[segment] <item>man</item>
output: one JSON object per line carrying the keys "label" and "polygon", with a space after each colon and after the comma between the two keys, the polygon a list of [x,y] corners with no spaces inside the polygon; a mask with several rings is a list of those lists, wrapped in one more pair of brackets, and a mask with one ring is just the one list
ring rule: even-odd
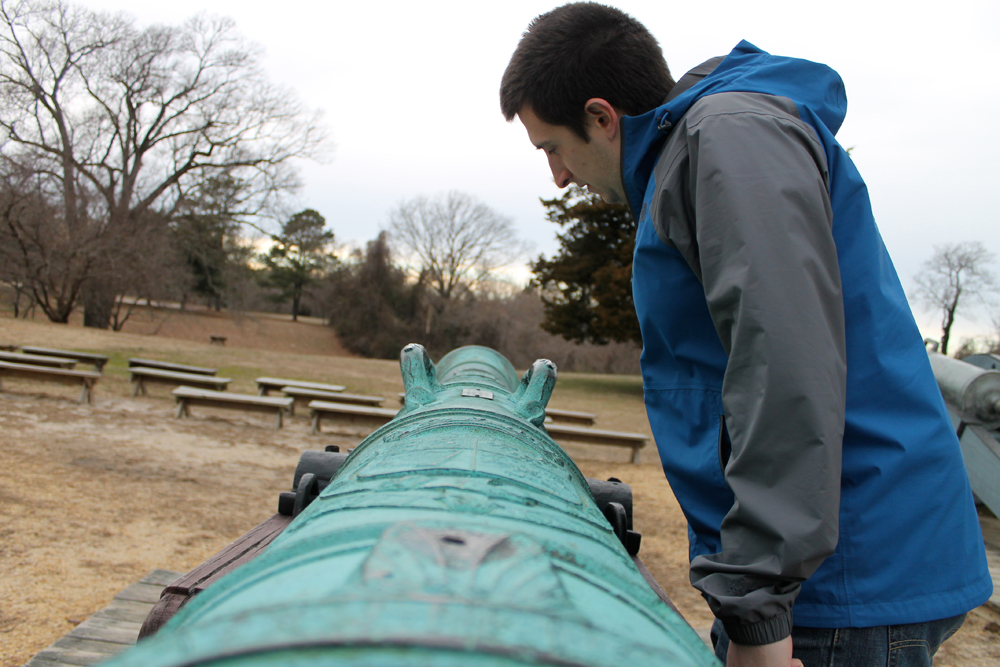
{"label": "man", "polygon": [[702,592],[716,617],[717,654],[730,665],[920,665],[929,665],[935,650],[992,591],[979,525],[960,450],[903,291],[877,230],[863,181],[834,136],[847,109],[843,85],[837,73],[816,63],[772,56],[743,41],[726,57],[709,60],[674,83],[655,38],[640,24],[619,10],[593,3],[575,3],[535,18],[511,58],[499,91],[506,120],[518,116],[535,147],[546,152],[556,185],[580,184],[610,202],[627,202],[639,224],[633,266],[633,294],[643,339],[642,368],[647,409],[664,469],[689,523],[692,584]]}

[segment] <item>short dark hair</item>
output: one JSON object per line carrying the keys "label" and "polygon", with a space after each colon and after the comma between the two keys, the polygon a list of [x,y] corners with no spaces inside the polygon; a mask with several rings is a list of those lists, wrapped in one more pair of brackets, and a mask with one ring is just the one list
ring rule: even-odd
{"label": "short dark hair", "polygon": [[502,78],[500,93],[501,110],[508,122],[527,105],[544,122],[568,127],[586,141],[584,105],[589,98],[602,98],[628,115],[640,115],[662,104],[674,83],[657,41],[643,25],[621,10],[593,2],[580,2],[563,5],[534,19],[520,41]]}

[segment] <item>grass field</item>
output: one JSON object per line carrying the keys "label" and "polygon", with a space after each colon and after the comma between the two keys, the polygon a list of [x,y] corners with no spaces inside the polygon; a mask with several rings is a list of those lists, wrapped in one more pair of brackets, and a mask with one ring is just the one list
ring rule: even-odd
{"label": "grass field", "polygon": [[[236,321],[214,313],[172,313],[163,321],[147,311],[120,333],[0,317],[0,345],[35,345],[102,353],[111,356],[91,406],[77,404],[78,388],[8,379],[0,399],[0,667],[17,667],[110,600],[115,593],[157,567],[184,572],[275,512],[278,492],[288,489],[300,451],[331,445],[356,446],[365,433],[348,427],[311,437],[306,416],[288,419],[282,431],[274,431],[271,417],[193,407],[191,419],[176,420],[168,386],[152,385],[148,397],[132,397],[126,369],[128,357],[138,356],[220,369],[218,375],[233,378],[230,392],[255,393],[254,377],[271,376],[344,384],[349,392],[386,396],[391,406],[402,386],[397,362],[346,356],[329,329],[316,321],[293,323],[275,316],[245,316]],[[686,523],[667,484],[652,446],[644,450],[642,465],[628,464],[629,450],[581,445],[566,448],[585,476],[619,478],[632,485],[635,496],[635,526],[643,535],[641,557],[693,627],[704,630],[712,621],[706,605],[688,583]],[[639,377],[562,373],[550,406],[597,413],[600,428],[649,434]],[[973,615],[940,655],[937,666],[1000,664],[1000,625]],[[208,335],[227,335],[227,346],[209,345]]]}

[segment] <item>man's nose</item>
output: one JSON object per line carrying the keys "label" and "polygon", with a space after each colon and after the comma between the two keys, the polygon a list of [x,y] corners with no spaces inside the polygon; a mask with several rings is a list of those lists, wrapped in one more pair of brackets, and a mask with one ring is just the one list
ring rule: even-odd
{"label": "man's nose", "polygon": [[573,175],[560,160],[550,158],[549,163],[552,174],[557,187],[564,188],[571,184]]}

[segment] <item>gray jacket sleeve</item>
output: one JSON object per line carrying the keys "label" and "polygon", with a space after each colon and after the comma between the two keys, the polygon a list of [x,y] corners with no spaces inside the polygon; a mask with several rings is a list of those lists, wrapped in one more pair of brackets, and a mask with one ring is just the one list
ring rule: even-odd
{"label": "gray jacket sleeve", "polygon": [[721,525],[722,552],[696,557],[691,564],[691,583],[701,591],[735,643],[757,645],[780,640],[791,632],[791,608],[802,584],[834,550],[838,540],[842,438],[844,429],[846,373],[845,328],[837,250],[834,246],[825,154],[812,129],[798,119],[794,104],[780,97],[728,92],[704,98],[691,109],[669,138],[656,170],[659,189],[650,209],[660,238],[678,249],[701,280],[717,333],[729,357],[722,393],[724,416],[720,444],[727,434],[732,449],[723,472],[736,501]]}

